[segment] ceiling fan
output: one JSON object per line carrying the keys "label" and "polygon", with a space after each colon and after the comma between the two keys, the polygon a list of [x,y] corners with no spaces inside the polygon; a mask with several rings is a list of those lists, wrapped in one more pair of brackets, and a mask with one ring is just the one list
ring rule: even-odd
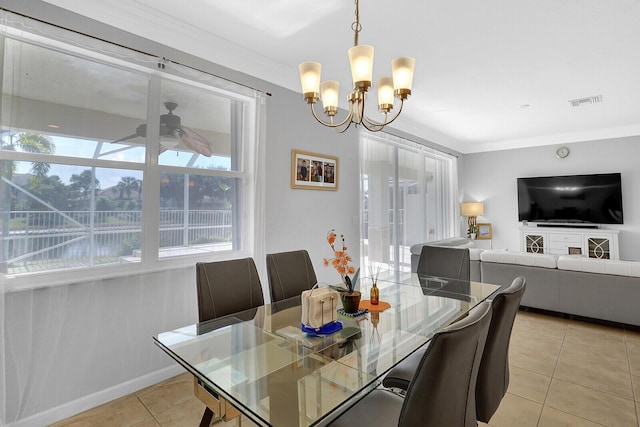
{"label": "ceiling fan", "polygon": [[[169,148],[173,148],[181,143],[189,149],[205,156],[209,157],[213,154],[212,143],[193,130],[181,125],[181,117],[172,113],[179,105],[174,102],[164,102],[164,106],[168,109],[168,113],[160,115],[160,154]],[[119,139],[111,142],[116,143],[126,141],[138,137],[146,138],[147,124],[145,123],[138,126],[134,134]]]}

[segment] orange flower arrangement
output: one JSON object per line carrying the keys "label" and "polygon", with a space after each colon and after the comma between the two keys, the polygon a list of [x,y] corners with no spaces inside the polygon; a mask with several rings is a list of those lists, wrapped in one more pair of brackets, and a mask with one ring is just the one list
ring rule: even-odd
{"label": "orange flower arrangement", "polygon": [[[342,247],[337,251],[335,245],[337,235],[333,229],[327,233],[327,241],[334,253],[334,257],[329,259],[325,258],[323,260],[325,266],[332,265],[340,275],[348,291],[349,292],[353,292],[356,284],[359,271],[349,264],[352,260],[347,252],[347,248],[345,244],[344,235],[340,235],[342,242]],[[353,280],[348,276],[353,273]]]}

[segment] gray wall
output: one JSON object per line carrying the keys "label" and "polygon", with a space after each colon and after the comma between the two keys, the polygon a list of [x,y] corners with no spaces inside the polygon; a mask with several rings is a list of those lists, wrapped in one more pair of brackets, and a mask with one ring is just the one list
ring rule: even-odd
{"label": "gray wall", "polygon": [[[0,326],[4,323],[5,340],[0,343],[0,351],[4,349],[6,364],[0,376],[5,375],[7,392],[0,400],[0,411],[6,405],[6,414],[0,418],[0,425],[43,425],[73,414],[158,380],[158,374],[168,376],[176,373],[175,364],[152,343],[152,334],[193,323],[196,319],[195,275],[192,269],[178,271],[168,271],[4,294]],[[341,136],[315,123],[301,95],[157,44],[113,29],[38,1],[25,2],[8,0],[2,3],[8,9],[179,62],[272,94],[267,100],[266,177],[266,253],[304,248],[309,251],[320,280],[336,282],[338,273],[322,266],[322,258],[331,254],[324,238],[331,227],[345,234],[352,259],[359,260],[358,233],[358,133],[352,130]],[[339,160],[338,191],[295,190],[290,188],[291,152],[292,148],[337,156]],[[295,68],[290,78],[298,79]]]}
{"label": "gray wall", "polygon": [[620,259],[640,261],[640,180],[639,157],[640,159],[640,136],[615,139],[592,141],[565,145],[570,149],[570,155],[564,159],[556,158],[555,152],[559,145],[500,151],[464,155],[464,164],[459,166],[461,199],[483,201],[485,213],[478,222],[492,222],[493,240],[493,248],[507,248],[511,250],[519,250],[519,226],[517,208],[517,193],[516,178],[521,177],[619,172],[622,174],[624,225],[605,225],[601,228],[619,229]]}

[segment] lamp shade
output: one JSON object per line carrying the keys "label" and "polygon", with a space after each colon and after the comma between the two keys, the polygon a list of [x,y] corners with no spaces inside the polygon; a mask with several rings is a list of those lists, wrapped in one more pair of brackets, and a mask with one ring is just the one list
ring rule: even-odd
{"label": "lamp shade", "polygon": [[317,62],[305,62],[299,65],[299,71],[301,83],[302,91],[305,95],[310,93],[317,94],[319,93],[320,78],[321,72],[321,64]]}
{"label": "lamp shade", "polygon": [[392,70],[394,89],[397,90],[406,90],[411,91],[415,64],[415,59],[411,57],[399,57],[392,60]]}
{"label": "lamp shade", "polygon": [[394,101],[394,96],[393,79],[390,77],[382,77],[377,80],[378,90],[378,105],[382,108],[387,105],[392,105]]}
{"label": "lamp shade", "polygon": [[353,47],[348,50],[349,59],[354,87],[359,86],[358,83],[364,82],[368,82],[368,87],[372,83],[374,49],[371,45],[359,45]]}
{"label": "lamp shade", "polygon": [[467,217],[475,217],[483,215],[483,203],[479,202],[467,202],[461,204],[461,215]]}
{"label": "lamp shade", "polygon": [[336,108],[338,107],[339,93],[339,82],[334,80],[329,80],[321,83],[321,96],[322,102],[324,109]]}

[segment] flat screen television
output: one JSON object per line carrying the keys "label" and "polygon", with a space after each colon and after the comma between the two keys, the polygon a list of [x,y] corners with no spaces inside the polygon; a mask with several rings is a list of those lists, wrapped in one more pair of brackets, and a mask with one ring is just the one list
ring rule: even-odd
{"label": "flat screen television", "polygon": [[517,178],[518,192],[518,211],[519,221],[525,221],[543,223],[576,223],[599,224],[623,224],[621,173],[600,174],[522,178]]}

